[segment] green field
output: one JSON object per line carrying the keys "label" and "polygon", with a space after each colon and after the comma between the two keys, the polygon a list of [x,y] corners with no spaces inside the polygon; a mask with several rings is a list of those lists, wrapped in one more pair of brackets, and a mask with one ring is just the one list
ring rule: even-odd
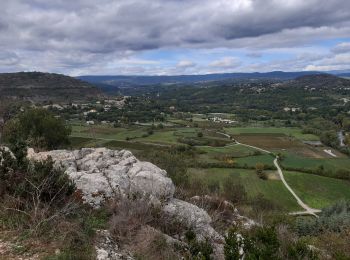
{"label": "green field", "polygon": [[238,166],[242,166],[255,167],[255,166],[257,163],[261,163],[268,166],[273,167],[274,167],[273,161],[274,159],[271,155],[267,154],[261,154],[261,155],[245,157],[243,158],[239,158],[235,160]]}
{"label": "green field", "polygon": [[342,199],[350,199],[350,182],[342,180],[309,174],[297,172],[292,172],[284,171],[284,175],[286,180],[291,187],[303,201],[311,207],[320,208],[326,207],[335,202]]}
{"label": "green field", "polygon": [[[166,127],[162,129],[153,129],[151,134],[149,134],[150,126],[131,126],[127,128],[116,128],[106,125],[99,125],[89,126],[83,125],[81,126],[76,124],[72,126],[72,132],[71,137],[90,138],[98,140],[113,141],[113,140],[120,141],[130,140],[139,142],[150,143],[156,143],[168,145],[183,144],[180,138],[188,138],[198,142],[214,142],[216,141],[221,142],[220,146],[230,142],[227,138],[210,131],[203,131],[199,128],[189,127]],[[202,131],[203,137],[198,138],[197,134]]]}
{"label": "green field", "polygon": [[240,180],[242,184],[245,188],[249,198],[253,198],[259,194],[263,194],[267,198],[286,210],[293,211],[300,210],[300,208],[295,200],[285,187],[284,187],[282,182],[279,180],[263,180],[259,179],[253,170],[231,169],[214,168],[208,169],[196,169],[192,168],[189,172],[191,177],[199,177],[208,182],[214,181],[218,181],[221,183],[230,175]]}
{"label": "green field", "polygon": [[233,135],[248,134],[284,134],[287,136],[291,136],[297,139],[305,141],[318,141],[319,137],[315,135],[309,134],[303,134],[301,129],[299,128],[276,127],[231,127],[229,128],[225,128],[225,131],[229,134]]}
{"label": "green field", "polygon": [[[155,129],[151,135],[147,135],[150,126],[133,126],[122,128],[114,128],[108,125],[82,126],[76,124],[72,126],[71,144],[72,148],[85,147],[107,147],[117,149],[128,149],[135,153],[148,151],[150,149],[154,149],[156,144],[170,145],[179,144],[179,138],[198,139],[197,133],[201,131],[204,135],[201,140],[218,140],[229,142],[228,138],[215,134],[216,130],[205,130],[193,127],[166,127],[162,129]],[[191,168],[189,172],[191,178],[198,177],[208,182],[215,181],[223,182],[227,176],[232,175],[243,184],[250,199],[260,194],[288,211],[296,211],[301,210],[292,196],[278,179],[260,180],[253,170],[232,168]],[[327,170],[335,171],[341,169],[346,170],[350,169],[350,158],[314,158],[305,156],[302,152],[307,149],[299,140],[319,140],[315,136],[302,134],[300,129],[294,128],[281,128],[271,127],[265,128],[241,127],[239,128],[225,128],[226,132],[235,135],[261,134],[265,142],[270,142],[269,135],[282,135],[291,136],[298,145],[292,148],[279,150],[286,156],[280,164],[284,167],[298,169],[315,169],[321,165]],[[285,177],[287,181],[304,202],[312,207],[321,208],[343,198],[350,199],[350,183],[346,181],[304,173],[285,171]],[[274,168],[273,157],[268,154],[260,153],[252,148],[240,145],[227,144],[226,146],[217,147],[209,146],[197,146],[197,161],[207,163],[214,163],[223,162],[228,158],[233,161],[237,167],[254,167],[258,162]],[[280,142],[278,138],[271,141]],[[126,142],[127,137],[132,138]]]}
{"label": "green field", "polygon": [[329,170],[333,171],[340,170],[349,170],[350,168],[350,159],[348,158],[326,158],[328,159],[309,158],[303,157],[293,153],[285,153],[285,157],[281,163],[282,167],[286,167],[302,169],[315,169],[320,166],[322,165],[323,166],[325,170]]}

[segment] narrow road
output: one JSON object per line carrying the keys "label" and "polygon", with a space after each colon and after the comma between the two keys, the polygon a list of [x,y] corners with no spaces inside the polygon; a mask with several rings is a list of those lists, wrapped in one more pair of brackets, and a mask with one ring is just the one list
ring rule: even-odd
{"label": "narrow road", "polygon": [[236,140],[236,144],[252,148],[260,151],[263,152],[270,154],[271,154],[273,153],[269,151],[255,146],[253,146],[246,144],[241,143],[237,141]]}
{"label": "narrow road", "polygon": [[295,212],[290,214],[297,215],[302,215],[306,214],[316,216],[314,217],[319,217],[314,213],[318,213],[322,211],[318,209],[314,209],[310,207],[301,200],[298,196],[288,184],[285,179],[282,171],[278,163],[278,155],[274,160],[274,164],[279,174],[280,178],[285,186],[294,197],[297,201],[298,204],[304,209],[305,209],[305,212]]}
{"label": "narrow road", "polygon": [[[303,202],[300,198],[289,185],[285,179],[283,173],[282,169],[278,163],[278,156],[276,156],[273,162],[274,162],[275,167],[276,167],[281,180],[282,181],[284,185],[297,201],[297,203],[306,211],[295,212],[289,213],[292,215],[311,215],[317,217],[319,217],[315,214],[321,212],[321,210],[312,208]],[[270,154],[272,154],[272,152],[258,147],[246,144],[241,143],[237,141],[236,140],[236,144],[248,147]],[[227,138],[232,138],[228,135],[226,134],[224,135],[229,137]],[[225,133],[220,133],[223,134]]]}

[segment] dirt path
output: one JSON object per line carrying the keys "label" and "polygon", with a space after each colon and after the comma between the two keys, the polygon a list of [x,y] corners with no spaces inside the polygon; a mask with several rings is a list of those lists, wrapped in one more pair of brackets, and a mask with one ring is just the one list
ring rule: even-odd
{"label": "dirt path", "polygon": [[263,152],[270,154],[271,154],[273,153],[269,151],[258,147],[246,144],[241,143],[237,141],[236,140],[236,144],[252,148],[260,151]]}
{"label": "dirt path", "polygon": [[298,196],[288,184],[285,179],[282,171],[278,163],[278,155],[274,160],[274,164],[277,169],[280,178],[285,186],[294,197],[297,201],[297,203],[306,211],[302,212],[294,212],[290,214],[297,215],[303,215],[307,214],[308,215],[312,215],[316,217],[319,217],[315,214],[320,212],[322,211],[318,209],[314,209],[310,207],[301,200]]}
{"label": "dirt path", "polygon": [[[295,212],[289,213],[292,215],[311,215],[317,217],[319,217],[315,214],[321,212],[321,210],[312,208],[303,202],[300,198],[289,185],[285,179],[283,173],[282,169],[278,163],[278,156],[276,156],[273,162],[274,162],[275,167],[276,167],[281,180],[282,181],[284,185],[293,196],[296,199],[297,203],[306,211]],[[258,147],[246,144],[241,143],[237,141],[236,140],[236,144],[248,147],[270,154],[272,154],[272,152]],[[231,136],[227,137],[230,138],[230,137]],[[223,134],[225,133],[220,133]]]}

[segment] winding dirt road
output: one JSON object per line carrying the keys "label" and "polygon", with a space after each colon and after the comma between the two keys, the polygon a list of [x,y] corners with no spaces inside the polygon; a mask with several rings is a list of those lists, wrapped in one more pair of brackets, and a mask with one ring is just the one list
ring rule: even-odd
{"label": "winding dirt road", "polygon": [[[292,215],[311,215],[315,217],[319,217],[315,214],[321,212],[321,210],[312,208],[302,201],[300,198],[289,185],[285,179],[283,173],[283,172],[278,162],[278,156],[276,156],[273,162],[274,162],[275,167],[276,167],[281,180],[282,181],[284,185],[293,196],[296,199],[297,203],[306,211],[293,212],[289,214]],[[241,143],[237,141],[236,141],[235,145],[240,145],[252,148],[268,154],[273,154],[272,152],[258,147],[246,144]],[[222,133],[220,133],[226,136],[229,136],[226,134]]]}
{"label": "winding dirt road", "polygon": [[274,164],[277,169],[279,176],[285,186],[294,197],[297,201],[297,202],[305,211],[290,213],[293,215],[303,215],[307,214],[308,215],[312,215],[316,217],[319,217],[315,214],[320,212],[322,211],[318,209],[314,209],[310,207],[301,200],[298,196],[288,184],[285,179],[282,171],[278,163],[278,155],[274,160]]}

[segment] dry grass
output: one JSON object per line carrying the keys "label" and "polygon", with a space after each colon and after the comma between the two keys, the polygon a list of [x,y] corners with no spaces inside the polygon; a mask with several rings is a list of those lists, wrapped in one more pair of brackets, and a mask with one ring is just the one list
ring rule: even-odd
{"label": "dry grass", "polygon": [[158,210],[154,206],[150,204],[150,200],[147,198],[134,198],[134,199],[121,196],[113,201],[110,205],[112,212],[112,216],[110,222],[110,229],[111,233],[117,241],[125,242],[129,242],[135,235],[141,227],[150,223],[154,221],[154,217]]}
{"label": "dry grass", "polygon": [[[135,235],[132,242],[125,246],[128,251],[134,252],[134,255],[139,259],[150,260],[157,259],[161,260],[176,259],[181,259],[180,252],[175,250],[173,244],[169,244],[164,234],[150,226],[142,226]],[[179,243],[179,249],[181,246]]]}

